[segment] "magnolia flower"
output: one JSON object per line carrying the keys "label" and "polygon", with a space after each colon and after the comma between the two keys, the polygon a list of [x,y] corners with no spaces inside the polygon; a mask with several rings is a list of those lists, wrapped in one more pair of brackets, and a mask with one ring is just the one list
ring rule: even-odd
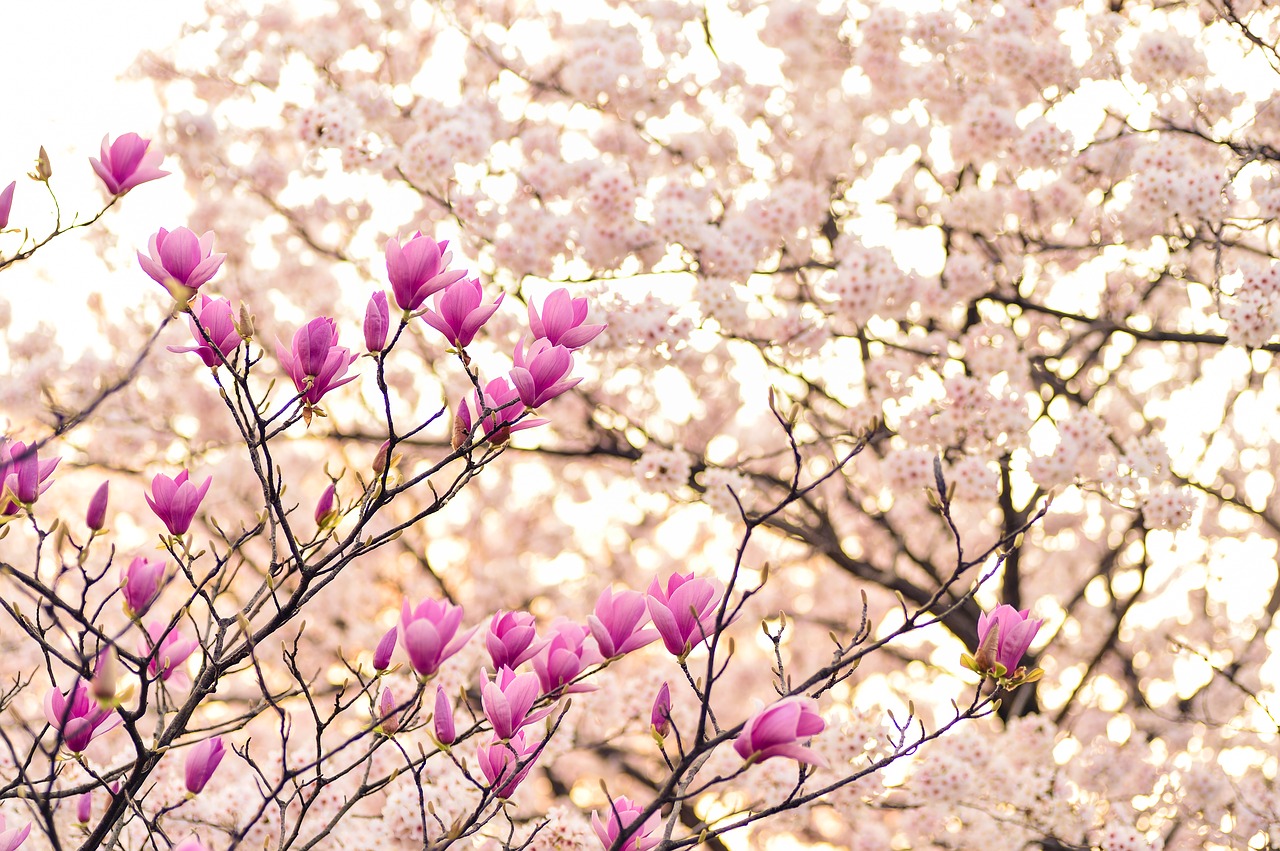
{"label": "magnolia flower", "polygon": [[1043,623],[1042,619],[1030,619],[1028,610],[1019,611],[1006,604],[998,606],[991,614],[981,613],[978,624],[978,650],[970,660],[972,669],[982,674],[992,674],[998,678],[1015,675],[1019,668],[1019,664]]}
{"label": "magnolia flower", "polygon": [[186,302],[195,296],[197,290],[211,279],[225,260],[226,255],[211,253],[215,236],[211,230],[198,237],[184,226],[171,231],[162,228],[149,239],[149,256],[137,252],[139,263],[147,274],[167,289],[179,301]]}
{"label": "magnolia flower", "polygon": [[223,757],[226,749],[220,736],[200,741],[188,751],[184,764],[185,784],[188,791],[194,794],[200,793],[212,777]]}
{"label": "magnolia flower", "polygon": [[159,593],[166,570],[166,563],[161,560],[153,560],[140,556],[133,559],[131,563],[123,570],[122,587],[123,604],[127,614],[135,618],[144,613]]}
{"label": "magnolia flower", "polygon": [[552,345],[546,340],[537,340],[525,350],[522,339],[518,344],[514,356],[514,366],[510,373],[511,381],[518,391],[522,402],[529,408],[537,407],[576,386],[583,379],[568,377],[573,367],[572,357],[567,348]]}
{"label": "magnolia flower", "polygon": [[185,470],[173,479],[159,473],[152,479],[152,493],[144,496],[148,504],[156,515],[166,526],[172,535],[179,536],[187,532],[198,508],[208,491],[212,480],[211,475],[198,487],[189,482],[189,472]]}
{"label": "magnolia flower", "polygon": [[524,731],[519,731],[507,741],[496,737],[487,745],[477,747],[477,758],[481,770],[497,798],[508,799],[531,770],[541,747],[541,742],[526,743]]}
{"label": "magnolia flower", "polygon": [[418,232],[402,246],[397,238],[389,239],[385,248],[386,267],[395,302],[404,311],[417,310],[426,298],[462,278],[466,272],[462,270],[449,271],[447,267],[452,258],[446,241],[439,242]]}
{"label": "magnolia flower", "polygon": [[716,629],[716,615],[724,592],[719,584],[710,580],[698,578],[691,572],[687,574],[674,574],[668,578],[665,588],[655,577],[648,589],[647,606],[653,622],[668,651],[682,659],[695,647],[712,636]]}
{"label": "magnolia flower", "polygon": [[167,681],[177,673],[184,677],[179,668],[200,645],[198,639],[185,637],[177,628],[169,628],[167,624],[161,621],[153,621],[146,626],[147,638],[140,643],[139,652],[148,657],[147,672],[153,678],[158,676],[162,681]]}
{"label": "magnolia flower", "polygon": [[[526,407],[520,401],[518,391],[511,387],[505,378],[496,377],[485,385],[483,397],[478,393],[474,396],[475,415],[478,419],[487,407],[488,411],[484,416],[484,436],[495,444],[505,443],[513,432],[543,425],[550,421],[541,418],[521,417]],[[473,428],[473,412],[465,399],[459,406],[455,428],[462,435],[454,434],[454,448],[460,447]]]}
{"label": "magnolia flower", "polygon": [[645,646],[660,637],[656,630],[642,628],[650,620],[646,610],[646,598],[642,593],[631,590],[622,590],[616,593],[610,588],[605,588],[597,600],[593,614],[587,617],[588,625],[601,653],[607,658],[615,658]]}
{"label": "magnolia flower", "polygon": [[326,393],[356,379],[356,375],[346,376],[347,368],[359,357],[338,344],[338,335],[334,319],[319,316],[297,331],[292,339],[292,348],[286,347],[277,340],[277,356],[308,408],[314,407]]}
{"label": "magnolia flower", "polygon": [[11,516],[17,514],[21,506],[29,506],[35,503],[39,496],[51,486],[50,477],[60,462],[60,458],[39,462],[36,443],[10,442],[0,437],[0,515]]}
{"label": "magnolia flower", "polygon": [[553,346],[562,346],[567,349],[574,350],[585,346],[606,329],[605,324],[584,324],[588,311],[588,301],[585,297],[571,299],[567,289],[561,288],[552,292],[545,300],[540,314],[531,302],[528,308],[529,324],[535,339],[546,339]]}
{"label": "magnolia flower", "polygon": [[477,627],[458,635],[457,631],[464,613],[463,608],[440,600],[428,599],[415,608],[411,607],[407,599],[403,602],[400,629],[401,639],[415,671],[423,677],[433,676],[442,663],[461,649],[474,633]]}
{"label": "magnolia flower", "polygon": [[[645,807],[635,803],[624,795],[611,801],[609,807],[604,810],[605,817],[602,821],[599,810],[592,813],[591,821],[592,827],[606,851],[612,849],[619,835],[624,829],[629,827],[643,814]],[[655,811],[630,835],[623,847],[629,851],[647,851],[661,842],[661,836],[651,836],[661,820],[661,814]]]}
{"label": "magnolia flower", "polygon": [[50,689],[45,698],[45,714],[49,724],[60,731],[62,743],[72,752],[81,753],[93,739],[113,729],[122,723],[122,719],[111,710],[101,706],[91,697],[88,685],[78,681],[70,693],[66,694],[56,688]]}
{"label": "magnolia flower", "polygon": [[16,182],[11,182],[4,190],[0,191],[0,230],[7,228],[11,211]]}
{"label": "magnolia flower", "polygon": [[163,156],[159,151],[148,151],[150,141],[131,132],[122,135],[109,145],[109,135],[103,137],[100,152],[100,159],[90,158],[91,165],[110,193],[115,196],[123,195],[136,186],[170,174],[158,168]]}
{"label": "magnolia flower", "polygon": [[6,829],[6,818],[0,814],[0,851],[14,851],[24,843],[30,832],[31,826],[29,822],[20,828]]}
{"label": "magnolia flower", "polygon": [[429,309],[423,314],[423,319],[442,334],[453,346],[464,348],[472,342],[476,333],[492,315],[503,300],[505,293],[500,293],[494,301],[487,303],[483,302],[483,291],[479,280],[473,278],[458,281],[448,286],[435,300],[435,310]]}
{"label": "magnolia flower", "polygon": [[815,735],[825,729],[825,723],[818,712],[816,700],[794,696],[783,699],[764,709],[747,721],[734,744],[735,751],[745,760],[761,762],[774,757],[787,757],[810,765],[822,765],[825,761],[817,754],[800,744],[799,740]]}
{"label": "magnolia flower", "polygon": [[572,684],[589,666],[603,661],[587,628],[566,620],[561,620],[551,625],[554,634],[543,649],[533,660],[533,667],[541,683],[543,691],[548,694],[561,690],[565,693],[592,691],[596,687],[581,683]]}
{"label": "magnolia flower", "polygon": [[505,667],[514,669],[535,656],[547,642],[537,638],[534,616],[530,613],[499,610],[491,619],[484,643],[496,670]]}
{"label": "magnolia flower", "polygon": [[[222,365],[242,342],[241,336],[235,325],[235,320],[230,301],[224,298],[212,299],[203,294],[199,294],[199,307],[193,307],[187,320],[195,345],[186,347],[168,346],[167,350],[174,353],[196,353],[205,365],[213,369]],[[205,340],[206,335],[213,345]]]}
{"label": "magnolia flower", "polygon": [[534,673],[516,674],[508,667],[499,668],[492,681],[482,676],[481,685],[481,698],[484,714],[491,724],[496,738],[508,739],[521,728],[544,718],[552,712],[554,707],[547,707],[534,713],[529,710],[541,695],[539,677]]}

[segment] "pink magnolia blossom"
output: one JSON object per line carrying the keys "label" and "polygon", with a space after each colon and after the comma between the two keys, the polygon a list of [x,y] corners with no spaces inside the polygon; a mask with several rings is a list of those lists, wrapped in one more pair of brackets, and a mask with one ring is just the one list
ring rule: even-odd
{"label": "pink magnolia blossom", "polygon": [[193,794],[199,794],[210,780],[224,756],[226,750],[221,737],[214,737],[199,742],[188,751],[184,765],[184,776],[186,789]]}
{"label": "pink magnolia blossom", "polygon": [[984,612],[979,616],[978,629],[979,651],[975,655],[975,660],[982,671],[992,670],[996,664],[1002,665],[1007,673],[1015,671],[1044,621],[1030,618],[1028,610],[1019,611],[1006,604],[1002,604],[989,614]]}
{"label": "pink magnolia blossom", "polygon": [[168,624],[161,621],[152,621],[146,626],[147,638],[140,644],[139,652],[148,657],[147,672],[153,678],[158,676],[162,681],[167,681],[176,674],[183,677],[180,667],[200,645],[198,639],[185,637],[177,628],[169,628]]}
{"label": "pink magnolia blossom", "polygon": [[12,516],[18,513],[20,507],[33,505],[40,495],[52,485],[50,477],[62,459],[58,458],[40,462],[36,443],[10,442],[0,437],[0,515]]}
{"label": "pink magnolia blossom", "polygon": [[77,682],[70,693],[65,694],[55,687],[46,694],[44,706],[46,718],[51,726],[60,731],[63,744],[74,753],[81,753],[93,739],[119,726],[122,720],[114,711],[100,706],[91,696],[88,685],[83,682]]}
{"label": "pink magnolia blossom", "polygon": [[643,628],[649,620],[645,596],[639,592],[624,589],[615,593],[611,588],[604,588],[596,603],[593,614],[588,616],[587,623],[601,653],[607,658],[619,657],[647,645],[660,637],[656,630]]}
{"label": "pink magnolia blossom", "polygon": [[144,497],[154,513],[165,525],[171,534],[177,536],[185,534],[189,529],[194,516],[211,485],[212,477],[206,478],[205,482],[198,487],[189,481],[189,472],[185,470],[173,479],[159,473],[152,479],[152,492]]}
{"label": "pink magnolia blossom", "polygon": [[166,571],[166,563],[162,560],[153,560],[140,556],[133,559],[123,571],[122,588],[123,601],[126,612],[132,617],[137,617],[144,613],[157,596]]}
{"label": "pink magnolia blossom", "polygon": [[[484,436],[495,444],[505,443],[513,432],[541,426],[550,421],[540,418],[528,417],[520,418],[526,407],[520,402],[518,393],[503,377],[496,377],[485,385],[483,398],[477,392],[473,401],[477,418],[486,407],[490,412],[484,416]],[[465,399],[460,405],[457,412],[457,427],[465,434],[470,434],[473,427],[473,412]],[[455,442],[455,446],[462,445]]]}
{"label": "pink magnolia blossom", "polygon": [[109,481],[104,481],[95,492],[86,510],[86,526],[92,531],[97,532],[105,527],[105,516],[108,505],[109,491]]}
{"label": "pink magnolia blossom", "polygon": [[16,182],[12,182],[2,191],[0,191],[0,230],[7,228],[9,221],[14,193],[16,186]]}
{"label": "pink magnolia blossom", "polygon": [[537,407],[576,386],[583,379],[568,377],[573,367],[572,357],[567,348],[551,345],[547,340],[537,340],[525,350],[522,339],[517,345],[514,358],[515,364],[510,373],[511,381],[518,391],[522,402],[529,408]]}
{"label": "pink magnolia blossom", "polygon": [[541,747],[542,742],[526,742],[525,731],[516,732],[508,741],[496,737],[487,744],[477,747],[477,758],[481,770],[497,798],[505,799],[510,797],[532,769]]}
{"label": "pink magnolia blossom", "polygon": [[458,635],[458,630],[464,613],[462,607],[440,600],[428,599],[413,609],[407,599],[403,602],[400,629],[400,636],[414,670],[424,678],[434,675],[444,661],[458,652],[476,631],[477,626]]}
{"label": "pink magnolia blossom", "polygon": [[[188,315],[188,322],[195,345],[186,347],[168,346],[168,351],[175,353],[196,353],[207,367],[215,368],[223,364],[243,341],[235,325],[235,320],[230,301],[224,298],[212,299],[203,294],[199,294],[199,307],[192,307],[192,315]],[[206,342],[200,328],[213,344]]]}
{"label": "pink magnolia blossom", "polygon": [[579,349],[591,342],[607,327],[603,324],[584,324],[589,310],[588,300],[583,297],[571,299],[567,289],[561,288],[552,292],[544,301],[541,313],[530,303],[528,309],[529,325],[535,339],[546,339],[553,346],[561,346],[570,350]]}
{"label": "pink magnolia blossom", "polygon": [[138,262],[148,275],[167,289],[179,301],[186,302],[195,296],[198,289],[210,280],[224,262],[226,255],[212,253],[215,236],[211,230],[198,237],[185,226],[171,231],[161,228],[149,240],[149,256],[137,251]]}
{"label": "pink magnolia blossom", "polygon": [[448,241],[439,242],[418,232],[402,245],[396,237],[389,239],[385,248],[385,255],[388,278],[392,286],[394,299],[398,307],[405,311],[416,311],[428,297],[465,276],[465,270],[447,270],[452,255],[448,250]]}
{"label": "pink magnolia blossom", "polygon": [[347,369],[359,357],[338,344],[338,336],[335,321],[327,317],[319,317],[312,320],[296,332],[292,341],[292,348],[287,348],[277,340],[277,356],[305,403],[310,406],[316,405],[325,394],[354,380],[356,375],[346,376]]}
{"label": "pink magnolia blossom", "polygon": [[367,305],[363,326],[363,332],[366,349],[370,352],[381,352],[386,346],[390,324],[388,300],[385,291],[379,290],[372,295]]}
{"label": "pink magnolia blossom", "polygon": [[492,680],[482,676],[481,698],[484,714],[492,726],[496,738],[509,739],[516,731],[549,715],[555,707],[548,707],[532,713],[531,708],[541,695],[539,676],[533,673],[516,674],[508,666],[498,669]]}
{"label": "pink magnolia blossom", "polygon": [[506,294],[500,293],[494,301],[487,303],[483,302],[483,289],[478,279],[472,278],[456,281],[435,297],[435,308],[426,310],[422,318],[442,334],[453,346],[464,348],[472,342],[476,333],[493,314]]}
{"label": "pink magnolia blossom", "polygon": [[0,814],[0,851],[14,851],[24,843],[30,832],[32,826],[29,822],[20,828],[6,829],[6,821],[4,816]]}
{"label": "pink magnolia blossom", "polygon": [[781,700],[762,710],[745,723],[742,731],[734,742],[734,748],[743,759],[759,762],[775,757],[785,757],[812,765],[825,764],[820,756],[798,742],[823,731],[825,723],[818,711],[816,701],[810,698],[792,696]]}
{"label": "pink magnolia blossom", "polygon": [[505,667],[514,669],[535,656],[547,642],[538,638],[536,631],[534,615],[526,612],[500,610],[492,617],[485,638],[485,646],[496,670]]}
{"label": "pink magnolia blossom", "polygon": [[445,745],[452,744],[457,737],[452,705],[442,686],[437,685],[433,717],[433,728],[435,737],[438,742]]}
{"label": "pink magnolia blossom", "polygon": [[[612,800],[608,808],[592,813],[591,824],[605,851],[612,849],[622,831],[630,826],[643,814],[645,807],[633,802],[624,795]],[[661,820],[661,814],[654,811],[630,836],[622,847],[631,851],[648,851],[660,843],[662,837],[652,835]]]}
{"label": "pink magnolia blossom", "polygon": [[687,574],[672,574],[664,587],[656,577],[648,588],[647,606],[653,622],[668,651],[682,659],[695,647],[712,636],[716,628],[716,615],[724,591],[717,582],[696,577],[691,571]]}
{"label": "pink magnolia blossom", "polygon": [[90,158],[91,165],[110,193],[115,196],[123,195],[140,184],[163,177],[170,173],[159,169],[163,154],[155,150],[148,150],[151,142],[131,132],[122,135],[109,145],[109,135],[104,136],[101,144],[100,158]]}
{"label": "pink magnolia blossom", "polygon": [[560,620],[552,625],[553,636],[542,650],[533,660],[533,666],[545,694],[561,691],[567,693],[591,691],[596,687],[583,683],[570,684],[590,666],[603,661],[588,628],[566,620]]}

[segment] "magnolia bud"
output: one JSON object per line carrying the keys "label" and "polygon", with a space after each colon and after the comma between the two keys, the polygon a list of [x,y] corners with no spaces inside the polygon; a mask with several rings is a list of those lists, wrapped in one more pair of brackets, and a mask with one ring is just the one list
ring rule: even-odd
{"label": "magnolia bud", "polygon": [[114,706],[119,677],[119,667],[118,658],[113,647],[109,646],[99,653],[95,673],[91,682],[91,693],[98,703],[104,706]]}
{"label": "magnolia bud", "polygon": [[332,525],[336,522],[339,513],[335,507],[335,483],[330,483],[317,502],[314,514],[315,522],[319,528],[324,529]]}
{"label": "magnolia bud", "polygon": [[52,174],[50,159],[43,145],[39,149],[35,170],[29,173],[29,177],[34,180],[41,182],[45,182],[49,180]]}
{"label": "magnolia bud", "polygon": [[373,668],[380,673],[386,671],[390,666],[390,661],[396,647],[398,632],[397,627],[392,627],[380,640],[374,652],[373,659]]}
{"label": "magnolia bud", "polygon": [[370,352],[380,352],[385,348],[389,329],[389,307],[385,291],[378,291],[370,298],[366,311],[363,328],[366,347]]}
{"label": "magnolia bud", "polygon": [[77,798],[76,813],[77,822],[81,824],[87,824],[91,818],[92,810],[92,792],[85,792]]}
{"label": "magnolia bud", "polygon": [[254,333],[254,321],[255,317],[250,313],[246,305],[242,302],[240,306],[238,318],[234,325],[237,332],[243,340],[251,340]]}
{"label": "magnolia bud", "polygon": [[441,744],[447,745],[453,743],[457,739],[452,706],[442,686],[438,685],[435,702],[434,717],[433,721],[435,737]]}
{"label": "magnolia bud", "polygon": [[104,481],[96,491],[91,499],[86,512],[86,525],[90,530],[95,532],[105,528],[105,514],[108,502],[109,481]]}
{"label": "magnolia bud", "polygon": [[380,718],[379,725],[383,733],[391,735],[397,732],[400,726],[399,719],[399,714],[396,710],[397,702],[391,690],[387,688],[382,691],[379,710]]}
{"label": "magnolia bud", "polygon": [[669,685],[665,681],[658,692],[651,711],[651,724],[653,732],[660,737],[665,737],[670,730],[670,722],[671,702]]}

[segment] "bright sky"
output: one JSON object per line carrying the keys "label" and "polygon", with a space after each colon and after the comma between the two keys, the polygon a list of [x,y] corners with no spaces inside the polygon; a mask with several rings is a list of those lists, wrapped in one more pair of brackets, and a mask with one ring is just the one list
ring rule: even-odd
{"label": "bright sky", "polygon": [[[32,169],[39,147],[44,144],[53,165],[53,186],[67,221],[77,213],[83,218],[98,212],[107,199],[87,160],[97,154],[103,135],[115,137],[132,130],[147,138],[155,135],[162,113],[149,83],[123,79],[136,56],[144,49],[161,50],[175,41],[183,24],[203,18],[202,0],[167,0],[133,5],[136,14],[125,4],[78,0],[44,0],[40,2],[8,2],[4,4],[4,49],[0,51],[0,80],[5,81],[0,122],[0,187],[18,181],[10,224],[43,236],[52,224],[52,203],[43,187],[24,176]],[[28,261],[8,269],[0,286],[0,295],[12,301],[15,327],[28,328],[38,319],[55,320],[46,307],[18,295],[30,293],[41,296],[40,300],[81,301],[90,290],[121,287],[136,300],[147,281],[138,279],[136,261],[124,264],[158,227],[182,225],[188,203],[179,177],[169,177],[130,194],[107,215],[120,240],[110,254],[114,269],[105,269],[81,234],[69,233]],[[8,254],[20,237],[10,234],[0,238]]]}

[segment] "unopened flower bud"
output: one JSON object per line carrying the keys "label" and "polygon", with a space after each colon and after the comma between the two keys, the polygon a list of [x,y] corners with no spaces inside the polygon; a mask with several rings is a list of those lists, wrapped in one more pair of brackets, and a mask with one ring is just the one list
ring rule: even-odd
{"label": "unopened flower bud", "polygon": [[382,691],[379,709],[380,720],[379,725],[383,733],[391,735],[397,732],[400,726],[399,712],[396,712],[397,702],[391,689],[387,688]]}
{"label": "unopened flower bud", "polygon": [[186,789],[193,794],[199,794],[212,777],[225,753],[225,747],[220,736],[199,742],[188,751],[184,767]]}
{"label": "unopened flower bud", "polygon": [[99,653],[94,676],[91,682],[91,693],[101,706],[114,706],[119,677],[119,667],[118,658],[113,647],[109,646]]}
{"label": "unopened flower bud", "polygon": [[388,300],[385,291],[378,291],[373,294],[368,303],[365,316],[363,328],[366,347],[369,352],[380,352],[385,348],[390,324]]}
{"label": "unopened flower bud", "polygon": [[36,168],[28,174],[31,179],[41,182],[47,182],[51,177],[51,163],[44,146],[40,146],[36,162]]}
{"label": "unopened flower bud", "polygon": [[86,525],[92,531],[97,532],[105,527],[105,515],[108,503],[109,481],[104,481],[96,491],[91,499],[86,512]]}
{"label": "unopened flower bud", "polygon": [[456,730],[453,713],[453,708],[442,686],[437,685],[433,722],[435,737],[440,743],[445,745],[452,744],[456,738]]}
{"label": "unopened flower bud", "polygon": [[248,340],[252,339],[254,332],[254,315],[250,313],[246,305],[242,302],[239,309],[238,318],[235,323],[235,328],[243,340]]}
{"label": "unopened flower bud", "polygon": [[83,825],[88,823],[91,817],[92,811],[92,792],[85,792],[77,798],[76,814],[77,822]]}
{"label": "unopened flower bud", "polygon": [[336,489],[334,483],[330,483],[318,500],[314,513],[315,522],[319,528],[324,529],[334,525],[339,513],[335,506],[335,497]]}
{"label": "unopened flower bud", "polygon": [[380,673],[386,671],[390,666],[391,659],[397,644],[398,628],[393,626],[380,640],[375,650],[373,658],[373,668]]}
{"label": "unopened flower bud", "polygon": [[665,737],[670,730],[671,697],[668,683],[664,682],[658,692],[651,711],[651,726],[654,733],[660,737]]}

